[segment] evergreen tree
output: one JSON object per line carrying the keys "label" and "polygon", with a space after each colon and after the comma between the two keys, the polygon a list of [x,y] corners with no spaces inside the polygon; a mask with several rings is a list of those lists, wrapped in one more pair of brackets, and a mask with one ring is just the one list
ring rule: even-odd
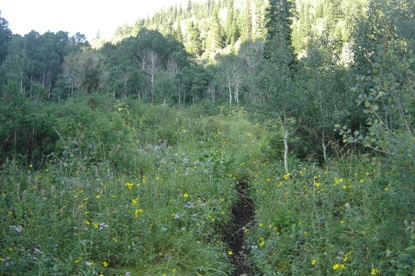
{"label": "evergreen tree", "polygon": [[210,42],[211,44],[211,50],[220,49],[224,48],[224,33],[223,28],[220,21],[218,7],[214,12],[212,17],[210,33],[211,38]]}
{"label": "evergreen tree", "polygon": [[[0,65],[5,58],[6,57],[8,45],[11,39],[12,33],[8,27],[8,22],[4,18],[0,17]],[[1,10],[0,12],[0,16],[1,16]]]}
{"label": "evergreen tree", "polygon": [[182,43],[183,43],[183,35],[181,27],[180,20],[178,20],[176,26],[175,30],[174,31],[174,38],[178,41]]}
{"label": "evergreen tree", "polygon": [[252,38],[252,17],[251,0],[245,0],[245,7],[241,22],[240,21],[241,36],[243,40],[248,40]]}
{"label": "evergreen tree", "polygon": [[294,69],[295,59],[295,53],[292,44],[292,31],[291,26],[293,17],[294,5],[290,0],[270,0],[269,5],[266,11],[266,21],[265,25],[267,33],[264,52],[265,58],[270,64],[284,64],[290,71],[290,76],[292,76],[292,70]]}
{"label": "evergreen tree", "polygon": [[226,44],[231,44],[232,41],[235,41],[235,34],[236,30],[234,29],[235,27],[235,23],[234,25],[235,20],[234,15],[234,1],[232,0],[227,0],[227,15],[225,27],[226,37]]}
{"label": "evergreen tree", "polygon": [[254,3],[254,7],[255,9],[253,13],[252,28],[252,35],[253,39],[257,39],[259,38],[263,39],[265,36],[265,21],[264,23],[265,15],[265,3],[267,2],[260,0],[256,0]]}
{"label": "evergreen tree", "polygon": [[188,50],[192,53],[199,57],[203,54],[203,43],[200,35],[200,31],[198,27],[192,22],[189,23],[188,28],[189,39]]}
{"label": "evergreen tree", "polygon": [[299,103],[293,87],[293,80],[295,60],[296,60],[292,43],[291,28],[294,6],[289,0],[270,0],[266,13],[266,28],[267,32],[264,51],[264,55],[266,62],[265,74],[264,78],[268,86],[268,93],[270,112],[273,112],[280,119],[284,134],[283,140],[285,149],[284,154],[284,165],[286,173],[289,173],[288,158],[288,138],[293,133],[293,129],[296,122],[292,119],[297,111],[298,113]]}

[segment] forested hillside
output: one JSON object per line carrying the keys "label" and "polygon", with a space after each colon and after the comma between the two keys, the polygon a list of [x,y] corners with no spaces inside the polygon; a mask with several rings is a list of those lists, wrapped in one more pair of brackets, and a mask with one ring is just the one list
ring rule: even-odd
{"label": "forested hillside", "polygon": [[148,18],[140,19],[132,26],[120,26],[110,41],[88,40],[80,33],[70,37],[66,31],[18,35],[8,28],[7,18],[0,17],[0,177],[1,187],[0,274],[9,275],[223,275],[370,275],[415,275],[415,120],[415,3],[411,0],[189,0],[186,6],[173,5]]}

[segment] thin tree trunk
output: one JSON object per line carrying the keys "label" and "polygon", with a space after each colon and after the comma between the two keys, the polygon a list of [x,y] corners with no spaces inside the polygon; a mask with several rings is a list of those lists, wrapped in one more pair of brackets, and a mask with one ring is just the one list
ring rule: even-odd
{"label": "thin tree trunk", "polygon": [[288,175],[289,171],[288,154],[289,150],[288,145],[288,139],[290,132],[289,134],[288,128],[287,130],[284,126],[284,139],[283,137],[284,143],[284,165],[285,171]]}
{"label": "thin tree trunk", "polygon": [[229,104],[231,108],[232,102],[232,94],[231,85],[229,81],[228,83],[229,97]]}
{"label": "thin tree trunk", "polygon": [[323,130],[322,136],[322,140],[323,156],[326,167],[328,166],[327,151],[327,145],[325,143],[325,133]]}

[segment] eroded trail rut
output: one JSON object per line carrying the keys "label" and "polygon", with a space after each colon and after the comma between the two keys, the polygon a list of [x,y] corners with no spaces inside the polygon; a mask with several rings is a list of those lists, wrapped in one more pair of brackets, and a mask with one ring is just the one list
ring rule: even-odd
{"label": "eroded trail rut", "polygon": [[232,214],[233,218],[230,226],[225,234],[225,240],[229,245],[232,252],[232,264],[234,265],[235,269],[232,275],[234,276],[247,275],[253,275],[253,269],[246,258],[247,254],[247,249],[244,244],[245,240],[244,231],[254,219],[254,207],[251,199],[246,196],[246,191],[248,187],[248,183],[239,183],[236,189],[239,195],[239,199],[237,203],[232,210]]}

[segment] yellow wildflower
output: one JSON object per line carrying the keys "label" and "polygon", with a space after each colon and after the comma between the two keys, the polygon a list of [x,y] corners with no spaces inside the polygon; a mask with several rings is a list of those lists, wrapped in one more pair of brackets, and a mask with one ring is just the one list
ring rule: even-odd
{"label": "yellow wildflower", "polygon": [[105,267],[109,266],[108,265],[108,264],[105,260],[103,263],[104,268]]}
{"label": "yellow wildflower", "polygon": [[343,264],[336,264],[333,266],[333,270],[344,269],[345,267],[345,265]]}
{"label": "yellow wildflower", "polygon": [[232,255],[234,253],[232,251],[228,251],[228,255]]}
{"label": "yellow wildflower", "polygon": [[316,260],[314,258],[311,263],[313,266],[316,264]]}
{"label": "yellow wildflower", "polygon": [[185,198],[187,198],[189,196],[188,193],[184,193],[183,196]]}
{"label": "yellow wildflower", "polygon": [[137,205],[138,199],[137,198],[135,199],[132,200],[132,205]]}
{"label": "yellow wildflower", "polygon": [[372,268],[371,271],[371,275],[377,275],[379,272],[379,270],[375,268]]}

